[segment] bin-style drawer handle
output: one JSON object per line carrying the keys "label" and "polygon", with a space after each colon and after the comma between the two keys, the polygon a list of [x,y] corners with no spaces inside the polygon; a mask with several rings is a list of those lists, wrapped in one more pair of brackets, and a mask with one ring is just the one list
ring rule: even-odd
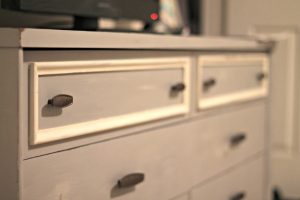
{"label": "bin-style drawer handle", "polygon": [[53,98],[48,100],[48,105],[54,106],[55,107],[62,108],[67,107],[73,104],[73,97],[69,95],[63,94],[59,94],[61,95],[58,95],[54,97]]}
{"label": "bin-style drawer handle", "polygon": [[236,146],[240,144],[245,141],[247,137],[246,134],[247,133],[240,132],[242,133],[238,133],[232,136],[230,139],[231,146]]}
{"label": "bin-style drawer handle", "polygon": [[263,81],[267,76],[267,74],[263,72],[261,72],[257,74],[256,77],[258,81]]}
{"label": "bin-style drawer handle", "polygon": [[246,193],[242,192],[238,193],[234,195],[232,197],[231,196],[229,200],[242,200],[246,198]]}
{"label": "bin-style drawer handle", "polygon": [[133,187],[143,182],[145,178],[145,175],[142,173],[135,173],[127,175],[119,180],[117,184],[119,188],[126,188]]}
{"label": "bin-style drawer handle", "polygon": [[176,84],[171,87],[171,91],[174,92],[180,92],[184,91],[186,87],[184,83],[178,83]]}
{"label": "bin-style drawer handle", "polygon": [[216,85],[217,81],[213,78],[212,78],[205,80],[203,83],[203,85],[204,89],[208,89],[213,86]]}

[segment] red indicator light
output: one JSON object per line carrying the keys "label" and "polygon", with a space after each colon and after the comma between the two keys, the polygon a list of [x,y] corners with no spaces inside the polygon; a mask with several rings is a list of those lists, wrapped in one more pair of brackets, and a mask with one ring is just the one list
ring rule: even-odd
{"label": "red indicator light", "polygon": [[150,18],[154,21],[158,19],[158,14],[156,13],[152,13],[150,16]]}

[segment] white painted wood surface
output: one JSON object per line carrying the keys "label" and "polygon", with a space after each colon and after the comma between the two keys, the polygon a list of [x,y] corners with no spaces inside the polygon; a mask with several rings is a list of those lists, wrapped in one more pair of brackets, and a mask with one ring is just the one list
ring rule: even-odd
{"label": "white painted wood surface", "polygon": [[211,200],[221,200],[219,199],[229,200],[233,199],[234,196],[243,193],[245,197],[240,199],[247,200],[265,200],[264,195],[263,187],[264,183],[264,163],[263,158],[260,158],[253,160],[245,165],[239,167],[241,168],[236,168],[223,176],[211,181],[206,184],[199,187],[193,190],[192,191],[190,200],[200,200],[204,199]]}
{"label": "white painted wood surface", "polygon": [[[190,60],[187,56],[180,58],[169,58],[118,60],[95,61],[67,62],[40,62],[32,63],[31,72],[31,109],[31,144],[38,144],[89,134],[143,123],[155,120],[186,114],[189,112],[190,92]],[[56,127],[44,129],[39,129],[39,114],[41,111],[39,108],[39,90],[45,90],[48,88],[38,88],[38,84],[40,76],[51,75],[74,74],[89,73],[116,72],[158,70],[167,70],[170,69],[177,69],[182,70],[182,76],[181,81],[185,86],[186,88],[183,92],[183,98],[181,104],[169,105],[159,108],[148,109],[141,111],[103,118]]]}
{"label": "white painted wood surface", "polygon": [[77,31],[56,30],[36,29],[9,29],[1,28],[0,33],[3,37],[0,40],[0,46],[5,47],[41,48],[81,48],[124,49],[154,49],[197,50],[244,50],[248,51],[255,50],[266,50],[268,47],[250,38],[247,39],[216,37],[195,37],[175,36],[150,34],[128,33],[95,32]]}
{"label": "white painted wood surface", "polygon": [[[188,190],[198,183],[220,174],[225,170],[244,162],[254,156],[263,155],[263,148],[264,119],[265,107],[264,102],[258,104],[245,107],[237,111],[180,124],[166,127],[136,135],[126,137],[111,141],[91,145],[69,151],[61,152],[24,161],[24,179],[23,184],[24,200],[49,200],[62,198],[76,200],[87,198],[91,200],[107,200],[121,192],[113,189],[118,179],[130,173],[139,172],[145,173],[146,177],[145,182],[139,185],[132,191],[125,193],[118,198],[124,200],[154,200],[166,200],[177,196]],[[247,139],[238,146],[232,147],[230,143],[230,137],[242,130],[247,134]]]}
{"label": "white painted wood surface", "polygon": [[0,103],[0,200],[15,200],[20,198],[20,167],[21,163],[20,148],[20,129],[21,131],[20,122],[21,118],[19,97],[20,95],[19,75],[21,72],[22,51],[18,49],[0,48],[0,90],[1,94]]}
{"label": "white painted wood surface", "polygon": [[[216,110],[212,109],[208,111],[197,112],[197,98],[195,98],[196,84],[195,80],[197,75],[196,71],[197,59],[201,53],[193,53],[186,51],[138,51],[104,50],[49,50],[41,51],[27,50],[25,53],[25,61],[29,63],[32,62],[42,62],[63,61],[78,60],[76,61],[89,60],[109,60],[118,58],[119,59],[128,59],[137,58],[142,59],[155,57],[159,58],[166,57],[175,57],[190,56],[192,60],[192,65],[191,104],[191,113],[186,116],[181,116],[177,118],[156,121],[138,126],[123,128],[119,130],[110,131],[103,134],[94,134],[90,136],[82,137],[78,137],[72,140],[66,140],[59,142],[53,143],[50,145],[42,145],[37,148],[28,147],[27,142],[29,138],[24,138],[25,142],[22,147],[24,154],[23,153],[25,159],[61,151],[68,149],[73,149],[74,147],[83,146],[94,143],[115,139],[134,134],[139,134],[146,130],[155,129],[162,126],[179,123],[190,120],[191,115],[197,118],[206,118],[207,116],[220,114],[234,111],[250,104],[257,103],[257,101],[245,102],[228,106],[220,107]],[[25,88],[28,80],[28,74],[24,73],[23,76],[23,81],[24,89],[26,90],[22,96],[24,104],[29,103],[25,101],[30,97],[26,97],[28,88]],[[212,54],[211,52],[203,52],[203,55]],[[23,135],[27,137],[27,133]],[[25,119],[28,116],[24,115]],[[25,72],[27,72],[26,68]]]}
{"label": "white painted wood surface", "polygon": [[[236,54],[224,55],[218,54],[220,55],[209,55],[199,56],[198,65],[198,81],[197,85],[198,99],[199,100],[198,105],[199,109],[206,109],[218,106],[261,98],[268,96],[269,64],[268,57],[262,54],[242,55]],[[203,82],[206,81],[205,78],[213,78],[216,82],[216,86],[212,86],[212,88],[208,89],[207,93],[216,88],[218,91],[213,95],[210,96],[205,93],[203,86]],[[261,83],[251,87],[247,86],[254,82],[257,82],[257,73],[263,73],[266,77],[262,80],[258,82]],[[205,72],[211,68],[218,68],[219,73],[216,71],[208,77],[205,77]],[[246,66],[256,68],[260,68],[255,74],[246,67]],[[235,67],[239,69],[232,73],[228,72],[230,67]],[[234,90],[230,89],[230,87],[237,87],[233,85],[241,85],[241,87]],[[222,89],[224,90],[228,89],[231,92],[223,92]],[[220,84],[222,88],[218,90],[218,89]],[[233,80],[237,80],[235,84]],[[244,78],[244,81],[239,79]],[[246,76],[245,74],[250,74]]]}
{"label": "white painted wood surface", "polygon": [[173,199],[171,200],[191,200],[189,194],[185,194],[181,195],[177,197],[176,197]]}
{"label": "white painted wood surface", "polygon": [[272,187],[279,186],[286,196],[296,197],[300,196],[298,188],[300,183],[300,176],[298,173],[294,173],[300,167],[300,161],[299,157],[300,153],[299,143],[300,145],[299,134],[299,103],[297,95],[299,95],[298,84],[299,69],[297,63],[299,59],[296,54],[297,52],[297,41],[299,36],[296,29],[291,27],[259,26],[252,30],[252,34],[272,40],[276,41],[276,47],[271,55],[272,69],[272,79],[270,89],[270,114],[269,118],[270,132],[272,135],[272,153],[271,161]]}
{"label": "white painted wood surface", "polygon": [[[146,182],[138,186],[135,191],[122,195],[118,199],[160,199],[165,200],[172,198],[190,199],[189,192],[193,186],[205,180],[218,177],[223,174],[226,169],[234,167],[239,168],[240,164],[247,164],[249,158],[265,155],[265,110],[266,102],[262,99],[225,108],[220,108],[206,112],[198,112],[196,102],[196,61],[200,51],[208,55],[214,51],[264,51],[267,47],[252,40],[228,38],[207,38],[133,34],[123,33],[103,33],[54,30],[20,29],[0,29],[0,42],[9,48],[3,48],[3,60],[9,64],[3,66],[5,74],[0,75],[5,83],[0,86],[7,98],[0,100],[5,103],[0,106],[5,112],[1,115],[0,140],[0,158],[9,161],[0,165],[5,167],[5,171],[0,171],[1,200],[18,200],[89,199],[111,199],[116,193],[111,190],[113,186],[121,176],[134,171],[141,170],[147,173]],[[67,61],[84,61],[94,58],[108,60],[119,55],[126,59],[131,56],[140,58],[149,55],[160,57],[167,54],[189,56],[192,60],[192,68],[191,103],[188,115],[179,119],[172,119],[168,123],[156,122],[151,125],[112,131],[100,137],[93,135],[76,139],[72,142],[66,141],[34,146],[30,146],[28,142],[29,118],[29,88],[28,65],[23,60],[32,62]],[[247,134],[247,140],[234,148],[230,145],[230,137],[244,130]],[[119,49],[137,49],[137,51],[123,51]],[[104,53],[104,47],[111,50]],[[141,49],[152,50],[147,53]]]}
{"label": "white painted wood surface", "polygon": [[238,0],[226,0],[226,20],[224,24],[227,35],[262,35],[266,38],[274,39],[277,43],[273,53],[271,61],[274,68],[273,75],[273,80],[271,86],[271,107],[270,111],[271,121],[270,120],[273,139],[273,155],[272,167],[273,181],[272,185],[280,187],[287,198],[291,197],[300,198],[300,192],[299,188],[300,182],[300,174],[296,172],[300,165],[300,157],[299,140],[300,136],[299,127],[300,106],[299,101],[300,94],[299,85],[299,67],[300,63],[299,50],[300,45],[299,41],[300,15],[299,9],[300,5],[300,1],[296,0],[289,0],[285,1],[279,0],[246,0],[242,1]]}

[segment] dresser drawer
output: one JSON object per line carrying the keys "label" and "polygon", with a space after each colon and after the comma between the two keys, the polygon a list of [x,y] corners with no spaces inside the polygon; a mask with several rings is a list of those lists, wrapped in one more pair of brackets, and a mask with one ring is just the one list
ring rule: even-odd
{"label": "dresser drawer", "polygon": [[[264,104],[257,104],[244,109],[204,119],[196,120],[142,133],[105,142],[27,160],[23,164],[24,171],[23,184],[24,200],[49,200],[62,198],[76,200],[88,199],[93,200],[106,200],[118,196],[120,200],[165,200],[173,198],[187,191],[195,185],[257,154],[262,151],[264,139]],[[127,190],[119,190],[115,188],[118,180],[132,173],[144,173],[145,181]],[[245,131],[247,139],[232,147],[231,140],[232,134],[241,131]]]}
{"label": "dresser drawer", "polygon": [[225,175],[217,178],[214,180],[206,183],[198,188],[194,189],[191,193],[191,200],[200,200],[204,199],[211,200],[264,200],[264,189],[265,191],[264,182],[264,162],[263,157],[239,168],[236,168],[232,171]]}
{"label": "dresser drawer", "polygon": [[266,96],[268,91],[268,58],[264,55],[244,55],[210,55],[200,56],[198,62],[198,97],[199,101],[198,103],[199,109],[204,109],[222,105],[242,101],[254,99]]}
{"label": "dresser drawer", "polygon": [[265,147],[265,107],[260,105],[256,105],[229,113],[221,114],[204,119],[193,128],[197,135],[189,135],[189,137],[195,136],[194,140],[198,143],[194,147],[196,153],[193,155],[197,155],[201,165],[197,166],[203,172],[203,176],[209,177],[219,173],[251,157],[264,151]]}
{"label": "dresser drawer", "polygon": [[189,195],[190,194],[184,194],[186,195],[182,195],[173,199],[170,200],[190,200]]}
{"label": "dresser drawer", "polygon": [[77,62],[41,62],[31,63],[31,134],[31,144],[38,144],[93,133],[100,132],[169,117],[180,115],[187,113],[189,109],[189,70],[190,66],[188,58],[162,58],[158,59],[122,60],[89,61]]}

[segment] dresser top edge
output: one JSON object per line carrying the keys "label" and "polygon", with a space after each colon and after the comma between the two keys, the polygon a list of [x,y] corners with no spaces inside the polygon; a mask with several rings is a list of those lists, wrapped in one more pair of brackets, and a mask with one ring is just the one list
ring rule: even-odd
{"label": "dresser top edge", "polygon": [[234,50],[257,51],[265,51],[269,50],[269,46],[254,39],[255,38],[240,37],[192,36],[185,36],[163,35],[156,34],[136,33],[99,32],[64,30],[38,29],[30,28],[0,28],[0,48],[36,48],[49,49],[53,48],[74,49],[78,48],[83,49],[131,49],[160,50],[210,50]]}

